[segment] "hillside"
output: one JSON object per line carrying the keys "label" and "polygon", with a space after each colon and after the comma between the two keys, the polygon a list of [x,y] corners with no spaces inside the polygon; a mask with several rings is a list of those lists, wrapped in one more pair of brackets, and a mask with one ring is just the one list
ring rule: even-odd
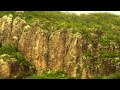
{"label": "hillside", "polygon": [[87,78],[120,78],[120,22],[120,16],[108,13],[101,13],[83,14],[79,15],[66,13],[55,11],[27,11],[23,12],[7,11],[1,11],[0,14],[0,70],[0,74],[1,78],[38,78],[82,78],[80,79]]}

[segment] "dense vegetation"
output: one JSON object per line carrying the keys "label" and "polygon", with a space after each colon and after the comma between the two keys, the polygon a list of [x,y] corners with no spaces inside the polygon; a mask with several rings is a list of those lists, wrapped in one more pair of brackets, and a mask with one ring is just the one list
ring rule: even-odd
{"label": "dense vegetation", "polygon": [[2,17],[4,15],[9,15],[10,13],[13,14],[14,17],[19,16],[22,18],[23,18],[31,25],[37,25],[46,30],[51,30],[53,31],[68,27],[69,28],[73,28],[73,31],[81,33],[85,35],[89,38],[91,37],[90,34],[91,33],[97,30],[105,34],[105,37],[103,38],[101,38],[101,43],[104,45],[108,44],[111,40],[118,42],[120,42],[120,16],[108,13],[97,13],[83,14],[79,15],[66,13],[55,11],[26,11],[23,13],[12,11],[1,11],[0,13],[0,17]]}
{"label": "dense vegetation", "polygon": [[34,22],[38,23],[39,21],[39,25],[43,28],[47,29],[51,27],[51,26],[58,29],[66,27],[71,27],[75,29],[77,30],[75,31],[86,30],[95,30],[93,29],[103,30],[104,28],[104,31],[109,30],[109,31],[114,29],[114,30],[119,28],[120,22],[120,16],[108,13],[96,13],[86,14],[82,14],[79,16],[75,14],[63,13],[64,12],[52,11],[25,11],[24,13],[20,14],[19,12],[11,11],[5,11],[3,12],[4,11],[0,12],[0,17],[2,17],[4,15],[9,15],[10,13],[13,14],[14,17],[19,16],[20,16],[25,19],[28,23],[32,23]]}

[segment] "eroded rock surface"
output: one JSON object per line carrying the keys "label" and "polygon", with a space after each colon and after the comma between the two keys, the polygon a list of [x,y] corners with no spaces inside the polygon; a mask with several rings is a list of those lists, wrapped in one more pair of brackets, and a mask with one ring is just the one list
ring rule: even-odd
{"label": "eroded rock surface", "polygon": [[[119,44],[112,42],[108,45],[104,46],[101,45],[100,40],[103,36],[101,32],[93,31],[95,32],[90,32],[91,34],[91,38],[87,38],[85,35],[78,33],[73,33],[71,28],[67,28],[53,32],[50,32],[42,29],[36,26],[31,26],[27,25],[25,21],[17,17],[14,19],[12,19],[12,15],[8,15],[10,16],[4,16],[4,17],[0,19],[0,41],[2,44],[6,43],[10,43],[18,47],[19,51],[23,54],[25,58],[35,65],[36,69],[37,69],[37,73],[43,73],[47,71],[48,70],[52,70],[54,71],[61,70],[65,71],[70,74],[74,77],[80,76],[83,78],[91,78],[94,76],[104,75],[108,75],[120,69],[119,64],[114,61],[120,58],[114,57],[116,58],[111,58],[107,57],[105,58],[101,56],[100,50],[106,50],[110,52],[114,52],[118,50],[119,50]],[[3,74],[9,75],[10,73],[10,69],[12,68],[8,68],[16,62],[12,62],[9,65],[6,61],[6,64],[0,66],[4,69],[0,69],[0,71],[4,70]],[[88,40],[91,39],[90,41]]]}
{"label": "eroded rock surface", "polygon": [[24,75],[25,72],[26,74],[29,73],[27,74],[33,73],[33,69],[32,69],[29,67],[23,65],[18,62],[16,58],[14,58],[11,56],[7,54],[2,54],[4,55],[0,55],[0,78],[23,78],[20,76]]}

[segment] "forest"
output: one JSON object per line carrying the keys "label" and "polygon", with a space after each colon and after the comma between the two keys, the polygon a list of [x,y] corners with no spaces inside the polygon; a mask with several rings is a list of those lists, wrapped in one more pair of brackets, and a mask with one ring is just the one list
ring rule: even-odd
{"label": "forest", "polygon": [[120,16],[115,14],[107,13],[96,13],[82,14],[78,15],[73,13],[66,13],[58,11],[0,11],[0,79],[120,79]]}

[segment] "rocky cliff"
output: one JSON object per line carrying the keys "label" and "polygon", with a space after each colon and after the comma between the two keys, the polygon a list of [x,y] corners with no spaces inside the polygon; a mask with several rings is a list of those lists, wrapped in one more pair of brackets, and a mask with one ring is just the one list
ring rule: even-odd
{"label": "rocky cliff", "polygon": [[108,52],[109,53],[113,52],[114,53],[118,52],[120,50],[119,45],[120,47],[119,43],[113,42],[111,42],[105,46],[100,43],[100,39],[104,37],[105,36],[102,32],[98,30],[94,30],[89,32],[89,37],[86,35],[82,33],[74,33],[72,29],[73,28],[63,28],[62,30],[58,30],[53,32],[47,31],[49,30],[44,30],[35,25],[33,26],[28,25],[25,21],[18,17],[14,18],[11,14],[8,16],[3,16],[0,20],[0,41],[1,45],[6,44],[12,44],[17,47],[27,60],[29,61],[36,67],[37,73],[41,74],[49,70],[55,71],[60,70],[64,71],[70,74],[74,77],[81,76],[81,78],[92,78],[96,76],[106,75],[110,75],[110,74],[120,70],[119,62],[119,58],[116,56],[112,57],[108,57],[103,55],[104,51]]}

